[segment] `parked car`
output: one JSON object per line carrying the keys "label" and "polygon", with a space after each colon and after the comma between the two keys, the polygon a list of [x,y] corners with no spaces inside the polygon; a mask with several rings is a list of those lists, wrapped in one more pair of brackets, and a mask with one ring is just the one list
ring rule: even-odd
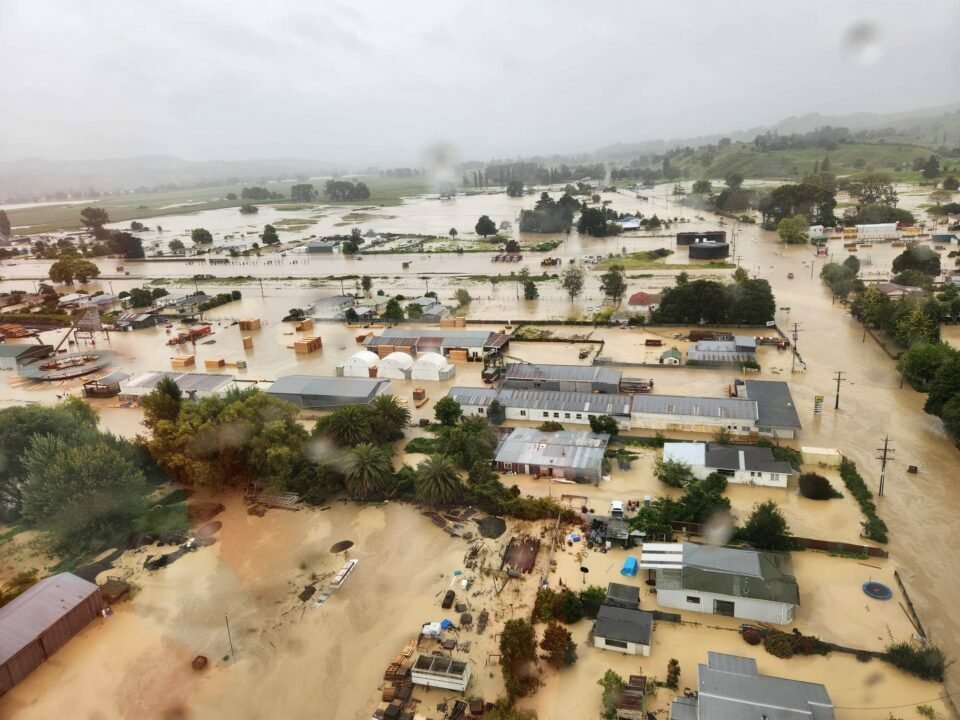
{"label": "parked car", "polygon": [[448,590],[445,595],[441,605],[443,609],[450,609],[453,605],[455,598],[455,592],[452,590]]}

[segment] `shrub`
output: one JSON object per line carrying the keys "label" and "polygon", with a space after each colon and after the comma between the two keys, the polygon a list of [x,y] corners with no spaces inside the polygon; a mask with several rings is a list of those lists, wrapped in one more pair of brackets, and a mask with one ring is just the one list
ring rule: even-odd
{"label": "shrub", "polygon": [[406,445],[404,449],[406,453],[413,453],[434,454],[439,451],[439,440],[432,438],[417,437],[410,440]]}
{"label": "shrub", "polygon": [[748,645],[755,646],[761,644],[763,641],[763,637],[761,633],[758,629],[750,627],[744,627],[741,631],[741,636]]}
{"label": "shrub", "polygon": [[799,479],[799,489],[801,494],[808,499],[817,500],[828,500],[834,498],[839,498],[843,495],[835,490],[827,478],[816,473],[803,473]]}
{"label": "shrub", "polygon": [[943,652],[937,647],[931,644],[922,645],[906,642],[890,644],[885,650],[885,659],[894,666],[920,678],[939,682],[943,681],[946,662]]}
{"label": "shrub", "polygon": [[546,421],[541,424],[538,428],[539,431],[544,432],[552,432],[563,431],[564,427],[562,424],[555,421]]}
{"label": "shrub", "polygon": [[855,464],[845,457],[841,459],[840,471],[841,477],[848,490],[857,500],[866,519],[863,524],[863,531],[866,538],[883,543],[888,543],[888,530],[886,524],[876,515],[876,507],[873,501],[873,495],[858,472]]}
{"label": "shrub", "polygon": [[792,637],[786,633],[778,632],[771,632],[763,641],[763,645],[767,652],[776,657],[786,659],[791,658],[794,654],[794,642]]}

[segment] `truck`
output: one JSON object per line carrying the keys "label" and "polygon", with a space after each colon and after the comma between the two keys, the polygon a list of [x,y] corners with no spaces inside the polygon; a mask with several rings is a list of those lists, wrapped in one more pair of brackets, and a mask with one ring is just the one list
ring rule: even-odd
{"label": "truck", "polygon": [[624,518],[624,502],[616,500],[611,502],[610,513],[609,513],[611,518]]}

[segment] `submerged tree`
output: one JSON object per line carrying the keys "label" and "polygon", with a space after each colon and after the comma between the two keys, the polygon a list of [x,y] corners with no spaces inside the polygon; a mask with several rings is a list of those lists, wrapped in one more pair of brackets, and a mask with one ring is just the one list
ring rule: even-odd
{"label": "submerged tree", "polygon": [[463,488],[456,465],[450,457],[445,455],[432,455],[417,465],[415,485],[417,499],[422,503],[436,507],[452,504],[462,497]]}
{"label": "submerged tree", "polygon": [[393,471],[392,465],[389,458],[382,448],[368,443],[362,443],[354,447],[349,457],[349,467],[345,475],[345,484],[352,497],[359,500],[367,500],[372,496],[381,495],[386,488]]}

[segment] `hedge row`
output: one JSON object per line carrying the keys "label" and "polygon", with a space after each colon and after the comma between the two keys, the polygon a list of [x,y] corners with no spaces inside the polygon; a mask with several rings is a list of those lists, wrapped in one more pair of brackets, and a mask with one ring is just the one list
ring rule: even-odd
{"label": "hedge row", "polygon": [[888,543],[888,529],[883,520],[878,517],[872,493],[858,472],[855,463],[844,456],[841,461],[840,470],[841,477],[848,490],[857,500],[866,519],[863,524],[864,534],[866,538],[882,543]]}

